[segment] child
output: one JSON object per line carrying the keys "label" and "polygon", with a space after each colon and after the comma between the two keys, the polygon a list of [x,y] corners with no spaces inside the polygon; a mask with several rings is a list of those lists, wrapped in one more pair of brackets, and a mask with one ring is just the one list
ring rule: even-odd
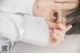
{"label": "child", "polygon": [[[59,44],[63,41],[65,34],[71,27],[71,25],[69,25],[65,26],[66,22],[65,24],[65,21],[63,21],[62,11],[60,10],[62,10],[60,6],[59,8],[58,4],[57,6],[54,1],[50,0],[35,0],[37,1],[33,0],[16,0],[18,1],[14,0],[2,0],[0,10],[0,21],[1,19],[0,24],[0,33],[4,35],[2,36],[4,36],[14,41],[21,41],[30,43],[38,45],[45,46],[49,44],[50,44],[54,45]],[[53,16],[53,13],[54,15],[56,11],[58,14],[58,20],[57,17]],[[55,21],[56,19],[56,23]]]}

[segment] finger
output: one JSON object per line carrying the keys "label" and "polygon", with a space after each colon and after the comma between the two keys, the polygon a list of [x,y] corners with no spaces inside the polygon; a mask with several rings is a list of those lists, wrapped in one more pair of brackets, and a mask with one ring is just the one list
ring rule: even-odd
{"label": "finger", "polygon": [[46,20],[48,27],[52,29],[57,28],[58,28],[56,23],[52,22],[53,21]]}
{"label": "finger", "polygon": [[49,29],[50,36],[49,37],[49,44],[48,42],[49,46],[51,45],[51,41],[53,33],[53,30],[51,29]]}
{"label": "finger", "polygon": [[61,23],[63,20],[62,16],[62,12],[61,8],[58,7],[56,11],[57,11],[58,15],[57,23]]}
{"label": "finger", "polygon": [[63,31],[59,30],[56,30],[55,28],[54,32],[56,35],[60,37],[61,42],[63,42],[65,34]]}
{"label": "finger", "polygon": [[53,30],[51,29],[49,29],[50,37],[53,35]]}
{"label": "finger", "polygon": [[66,18],[64,16],[62,19],[62,24],[66,25]]}
{"label": "finger", "polygon": [[53,38],[52,36],[51,43],[54,44],[60,44],[60,37],[58,36],[54,33],[53,34]]}
{"label": "finger", "polygon": [[54,29],[54,33],[55,33],[60,37],[64,37],[65,35],[65,33],[61,30]]}
{"label": "finger", "polygon": [[67,27],[67,31],[71,29],[72,27],[72,25],[68,25]]}
{"label": "finger", "polygon": [[64,31],[65,33],[66,31],[66,26],[60,23],[58,25],[59,29]]}

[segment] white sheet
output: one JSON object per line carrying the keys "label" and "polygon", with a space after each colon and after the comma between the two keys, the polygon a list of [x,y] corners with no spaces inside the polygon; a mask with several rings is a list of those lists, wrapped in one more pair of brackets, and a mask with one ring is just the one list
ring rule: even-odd
{"label": "white sheet", "polygon": [[34,45],[22,43],[23,42],[19,42],[15,45],[14,49],[10,52],[13,53],[79,53],[80,51],[80,34],[78,35],[73,35],[67,36],[66,35],[65,40],[61,45],[53,47],[39,47]]}

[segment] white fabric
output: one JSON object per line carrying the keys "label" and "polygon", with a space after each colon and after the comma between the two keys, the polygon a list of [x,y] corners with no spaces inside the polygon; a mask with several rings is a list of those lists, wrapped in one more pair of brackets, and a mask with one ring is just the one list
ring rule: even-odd
{"label": "white fabric", "polygon": [[[49,38],[49,29],[43,17],[35,17],[33,16],[33,12],[32,8],[33,10],[33,5],[35,1],[36,0],[1,0],[0,7],[0,12],[1,10],[0,15],[0,33],[4,36],[14,41],[16,41],[20,40],[21,41],[30,43],[38,45],[45,46],[48,44]],[[21,13],[26,15],[24,16],[23,16],[15,13]]]}
{"label": "white fabric", "polygon": [[24,35],[20,38],[23,38],[21,40],[24,42],[29,42],[33,44],[44,46],[48,45],[49,39],[49,30],[47,25],[46,22],[45,22],[43,17],[35,17],[35,18],[32,16],[24,16],[25,24],[23,25],[27,25],[25,27]]}
{"label": "white fabric", "polygon": [[[17,41],[19,39],[20,31],[19,33],[20,29],[19,31],[20,25],[22,22],[21,16],[12,14],[8,14],[0,12],[0,34],[3,35],[8,38],[14,41]],[[22,32],[21,31],[21,33],[22,33]]]}
{"label": "white fabric", "polygon": [[15,13],[19,12],[23,13],[27,13],[33,15],[33,10],[32,12],[34,2],[36,1],[34,0],[0,0],[1,1],[0,4],[0,10],[7,12]]}
{"label": "white fabric", "polygon": [[1,19],[0,24],[0,33],[6,37],[14,41],[16,41],[20,40],[21,41],[30,43],[38,45],[45,46],[48,44],[49,38],[49,30],[47,25],[46,22],[45,22],[43,17],[36,17],[27,15],[23,16],[16,14],[2,13],[1,11],[0,16],[0,21]]}
{"label": "white fabric", "polygon": [[14,41],[7,39],[9,38],[3,37],[1,34],[0,36],[0,53],[7,53],[12,49],[15,42]]}
{"label": "white fabric", "polygon": [[28,44],[22,43],[24,42],[19,42],[15,45],[13,49],[10,53],[80,53],[80,33],[79,35],[77,34],[73,35],[70,35],[66,36],[64,42],[61,44],[57,46],[45,47],[41,47],[30,44],[26,43]]}

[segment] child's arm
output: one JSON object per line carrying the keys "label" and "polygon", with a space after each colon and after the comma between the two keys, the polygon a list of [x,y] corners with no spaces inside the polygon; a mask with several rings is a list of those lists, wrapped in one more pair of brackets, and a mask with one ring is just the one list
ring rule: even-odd
{"label": "child's arm", "polygon": [[[19,0],[16,1],[17,0],[9,0],[4,3],[5,0],[1,1],[3,2],[0,10],[4,11],[2,12],[0,12],[0,22],[1,20],[0,25],[0,33],[6,37],[10,39],[15,41],[22,40],[25,42],[29,41],[27,42],[30,43],[38,45],[46,46],[49,40],[49,30],[47,25],[46,22],[45,22],[43,17],[36,17],[32,16],[32,7],[34,6],[32,6],[34,2],[34,0],[33,1],[31,0],[32,1],[28,0],[30,1],[26,0],[20,0],[20,3]],[[18,12],[20,13],[27,14],[29,15],[23,16],[22,16],[15,13],[19,13]],[[5,6],[9,5],[8,6],[8,7]],[[18,1],[18,3],[16,2]],[[15,8],[16,6],[16,10]],[[25,20],[25,24],[24,22]],[[12,4],[14,5],[11,5]]]}
{"label": "child's arm", "polygon": [[27,15],[26,15],[22,18],[24,18],[24,23],[25,21],[24,26],[24,31],[23,35],[22,35],[20,40],[24,42],[26,42],[37,45],[44,46],[48,45],[49,37],[49,29],[44,17],[38,17]]}
{"label": "child's arm", "polygon": [[34,44],[42,46],[44,46],[48,45],[49,37],[49,29],[47,24],[44,18],[45,17],[37,17],[29,15],[22,16],[18,14],[15,14],[11,13],[13,14],[9,13],[11,14],[8,13],[0,12],[0,33],[5,37],[9,38],[11,40],[16,41],[20,40],[25,42]]}

